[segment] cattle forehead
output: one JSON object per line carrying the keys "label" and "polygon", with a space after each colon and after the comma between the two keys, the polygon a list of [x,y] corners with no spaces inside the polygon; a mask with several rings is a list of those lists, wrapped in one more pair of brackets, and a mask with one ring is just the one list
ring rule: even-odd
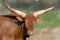
{"label": "cattle forehead", "polygon": [[28,20],[36,20],[36,17],[35,19],[34,15],[29,14],[27,15],[26,15],[25,19]]}

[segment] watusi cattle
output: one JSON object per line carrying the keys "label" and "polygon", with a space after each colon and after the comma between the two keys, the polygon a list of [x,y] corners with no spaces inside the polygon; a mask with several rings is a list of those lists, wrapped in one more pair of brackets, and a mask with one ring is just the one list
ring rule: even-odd
{"label": "watusi cattle", "polygon": [[[16,19],[11,18],[13,19],[9,18],[8,19],[9,15],[8,17],[0,16],[0,39],[3,40],[26,40],[26,37],[25,37],[28,33],[29,35],[33,33],[34,30],[33,29],[34,23],[37,21],[39,21],[39,17],[38,19],[37,16],[41,15],[53,9],[55,7],[50,7],[50,8],[39,11],[35,12],[32,14],[27,14],[18,10],[15,9],[7,5],[5,5],[6,8],[15,14],[15,17]],[[20,26],[19,24],[17,25],[18,22],[20,22]]]}

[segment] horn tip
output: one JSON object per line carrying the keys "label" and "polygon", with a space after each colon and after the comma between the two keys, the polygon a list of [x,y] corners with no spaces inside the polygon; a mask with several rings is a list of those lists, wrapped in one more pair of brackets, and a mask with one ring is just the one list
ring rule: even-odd
{"label": "horn tip", "polygon": [[51,7],[48,9],[53,9],[55,7]]}

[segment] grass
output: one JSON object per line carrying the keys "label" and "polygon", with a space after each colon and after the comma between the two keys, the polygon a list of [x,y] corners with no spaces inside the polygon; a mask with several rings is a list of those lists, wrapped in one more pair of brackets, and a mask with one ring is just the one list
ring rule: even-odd
{"label": "grass", "polygon": [[49,12],[43,15],[39,16],[40,19],[41,17],[41,21],[36,23],[35,26],[35,28],[52,28],[59,27],[60,25],[60,11],[59,10],[55,11]]}

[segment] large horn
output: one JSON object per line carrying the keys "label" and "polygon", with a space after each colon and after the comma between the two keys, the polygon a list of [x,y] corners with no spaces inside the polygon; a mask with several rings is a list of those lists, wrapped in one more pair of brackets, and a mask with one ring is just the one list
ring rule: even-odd
{"label": "large horn", "polygon": [[48,12],[54,8],[55,7],[51,7],[43,10],[38,11],[33,13],[34,16],[36,17],[47,12]]}
{"label": "large horn", "polygon": [[10,7],[11,6],[5,5],[6,8],[11,11],[17,15],[22,16],[20,17],[25,17],[26,15],[26,13],[20,11]]}

